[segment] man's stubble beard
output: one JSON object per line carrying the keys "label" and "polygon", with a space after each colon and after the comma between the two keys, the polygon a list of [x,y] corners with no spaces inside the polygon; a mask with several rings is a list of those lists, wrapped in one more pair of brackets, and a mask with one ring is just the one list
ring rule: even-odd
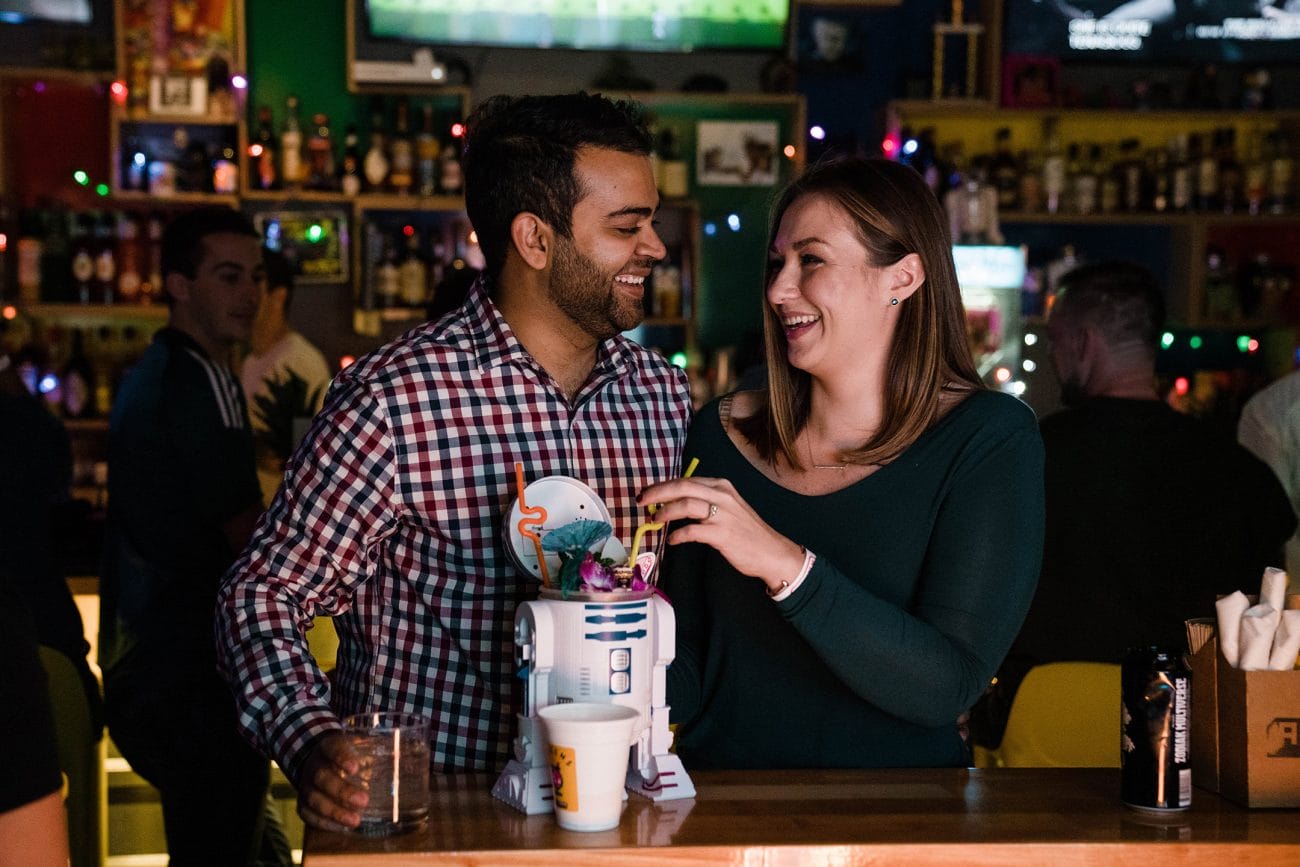
{"label": "man's stubble beard", "polygon": [[614,289],[614,273],[606,274],[589,258],[579,252],[571,240],[557,237],[556,254],[548,288],[549,298],[563,313],[584,331],[599,340],[607,339],[637,326],[645,316],[642,304],[620,296]]}

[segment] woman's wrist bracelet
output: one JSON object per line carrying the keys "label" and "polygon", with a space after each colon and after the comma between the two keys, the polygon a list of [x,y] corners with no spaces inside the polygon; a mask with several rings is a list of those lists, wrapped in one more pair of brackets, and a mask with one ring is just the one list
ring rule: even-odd
{"label": "woman's wrist bracelet", "polygon": [[816,560],[816,555],[805,547],[803,547],[804,559],[801,569],[793,579],[788,581],[783,580],[776,589],[767,588],[767,595],[775,602],[783,601],[795,592],[804,581]]}

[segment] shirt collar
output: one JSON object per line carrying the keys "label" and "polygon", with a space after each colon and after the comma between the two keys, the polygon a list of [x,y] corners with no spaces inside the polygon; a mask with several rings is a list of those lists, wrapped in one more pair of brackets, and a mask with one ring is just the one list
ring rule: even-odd
{"label": "shirt collar", "polygon": [[[540,371],[541,367],[519,341],[490,296],[487,278],[480,276],[472,286],[461,309],[460,321],[474,348],[477,363],[481,371],[513,363]],[[597,349],[597,357],[589,380],[608,377],[618,378],[640,367],[636,344],[621,335],[600,342]]]}

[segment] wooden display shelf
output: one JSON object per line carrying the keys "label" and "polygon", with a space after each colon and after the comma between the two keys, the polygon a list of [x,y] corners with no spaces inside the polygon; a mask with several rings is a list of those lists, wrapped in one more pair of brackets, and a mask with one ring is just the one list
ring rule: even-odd
{"label": "wooden display shelf", "polygon": [[24,308],[25,312],[35,318],[90,321],[136,321],[159,322],[166,320],[169,312],[167,305],[162,303],[145,305],[137,304],[116,304],[112,305],[92,304],[72,304],[43,304],[31,305]]}

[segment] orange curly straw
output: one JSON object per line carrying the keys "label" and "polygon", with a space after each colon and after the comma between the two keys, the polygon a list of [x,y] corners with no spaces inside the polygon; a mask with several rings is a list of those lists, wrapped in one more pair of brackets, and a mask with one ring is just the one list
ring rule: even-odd
{"label": "orange curly straw", "polygon": [[517,530],[521,536],[532,539],[540,569],[543,586],[549,589],[550,585],[548,570],[541,541],[540,535],[534,531],[527,529],[528,525],[542,526],[547,519],[547,510],[543,507],[528,507],[525,501],[525,488],[522,462],[515,462],[515,471],[518,501],[522,517],[517,523]]}

